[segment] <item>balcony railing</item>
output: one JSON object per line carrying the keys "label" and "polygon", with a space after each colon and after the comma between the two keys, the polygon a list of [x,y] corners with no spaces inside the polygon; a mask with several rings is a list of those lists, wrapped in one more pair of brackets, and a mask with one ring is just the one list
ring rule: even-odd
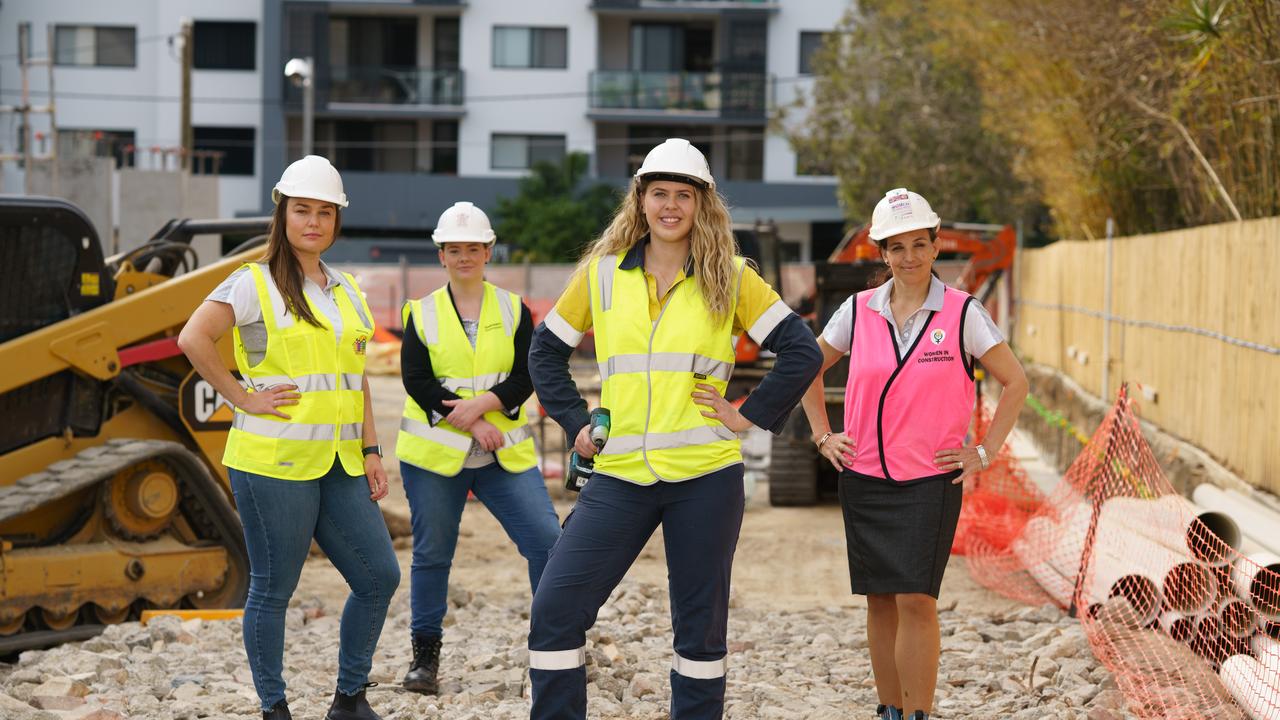
{"label": "balcony railing", "polygon": [[398,105],[437,105],[454,106],[463,104],[463,72],[459,70],[438,70],[427,68],[387,66],[331,66],[328,100],[334,102]]}
{"label": "balcony railing", "polygon": [[590,78],[590,106],[595,109],[679,111],[704,111],[727,116],[742,117],[763,116],[767,110],[771,84],[769,75],[756,73],[718,73],[611,71],[592,71]]}
{"label": "balcony railing", "polygon": [[593,8],[606,10],[627,9],[644,9],[711,10],[724,9],[728,10],[747,9],[778,10],[781,0],[592,0],[591,4]]}

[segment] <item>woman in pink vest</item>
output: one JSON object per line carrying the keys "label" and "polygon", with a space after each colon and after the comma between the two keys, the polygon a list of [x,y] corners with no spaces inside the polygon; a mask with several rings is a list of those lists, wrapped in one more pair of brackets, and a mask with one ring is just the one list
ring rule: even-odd
{"label": "woman in pink vest", "polygon": [[[1011,431],[1028,390],[1022,367],[979,301],[942,283],[931,271],[939,251],[936,240],[940,220],[923,197],[904,188],[889,191],[874,209],[870,237],[877,242],[892,277],[881,286],[850,297],[831,318],[818,342],[824,354],[823,372],[845,354],[851,355],[845,398],[844,432],[831,432],[824,403],[822,373],[810,387],[802,403],[820,453],[840,469],[839,494],[844,516],[852,592],[868,596],[868,638],[881,719],[927,719],[931,710],[938,672],[940,637],[936,603],[961,507],[963,479],[987,466]],[[974,368],[975,357],[1003,388],[991,427],[984,438],[967,438],[975,401]]]}

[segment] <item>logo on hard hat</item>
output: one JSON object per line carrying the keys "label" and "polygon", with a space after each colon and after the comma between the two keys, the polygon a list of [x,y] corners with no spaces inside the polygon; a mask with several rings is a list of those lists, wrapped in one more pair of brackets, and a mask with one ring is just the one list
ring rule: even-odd
{"label": "logo on hard hat", "polygon": [[455,226],[459,228],[464,228],[468,226],[468,215],[463,213],[459,213],[455,215]]}
{"label": "logo on hard hat", "polygon": [[888,198],[888,202],[893,203],[905,201],[909,201],[909,196],[906,192],[893,195]]}

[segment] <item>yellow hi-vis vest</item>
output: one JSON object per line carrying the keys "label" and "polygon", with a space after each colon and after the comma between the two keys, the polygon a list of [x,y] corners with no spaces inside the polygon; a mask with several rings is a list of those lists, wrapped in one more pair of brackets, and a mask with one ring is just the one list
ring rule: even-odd
{"label": "yellow hi-vis vest", "polygon": [[[590,262],[588,281],[597,356],[602,384],[602,406],[611,411],[610,437],[593,465],[597,472],[639,484],[692,479],[743,461],[738,436],[717,420],[702,416],[705,406],[695,404],[691,396],[697,383],[710,384],[723,394],[734,367],[735,355],[731,337],[733,318],[732,310],[718,323],[709,314],[695,279],[687,277],[669,292],[656,321],[650,321],[648,287],[642,268],[619,270],[620,256],[609,255]],[[740,279],[746,261],[739,256],[734,262]]]}
{"label": "yellow hi-vis vest", "polygon": [[224,466],[279,479],[310,480],[323,476],[333,467],[335,452],[348,476],[363,475],[362,434],[364,415],[363,378],[366,346],[373,333],[372,313],[350,274],[342,273],[333,293],[343,323],[340,339],[323,313],[306,298],[322,327],[316,327],[286,311],[282,297],[271,278],[258,263],[246,264],[254,279],[267,332],[267,350],[261,363],[251,367],[237,326],[234,331],[235,361],[249,392],[283,384],[296,385],[301,396],[297,404],[279,408],[290,419],[286,420],[273,415],[252,415],[236,409],[223,456]]}
{"label": "yellow hi-vis vest", "polygon": [[[470,399],[488,390],[509,377],[515,357],[514,334],[519,323],[522,306],[520,296],[485,282],[476,342],[473,348],[460,321],[446,285],[424,298],[410,301],[402,311],[405,324],[411,314],[419,338],[428,350],[433,371],[443,386],[463,399]],[[442,476],[453,477],[462,470],[473,441],[472,435],[442,420],[432,427],[427,414],[411,397],[407,397],[396,445],[397,459]],[[537,460],[532,433],[523,406],[513,420],[501,411],[490,411],[482,416],[503,434],[503,444],[495,453],[498,462],[504,470],[515,474],[535,467]]]}

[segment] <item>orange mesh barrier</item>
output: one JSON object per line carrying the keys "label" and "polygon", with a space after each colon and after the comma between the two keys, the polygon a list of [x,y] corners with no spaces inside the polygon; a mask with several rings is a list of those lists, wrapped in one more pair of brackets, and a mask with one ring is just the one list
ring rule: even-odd
{"label": "orange mesh barrier", "polygon": [[975,481],[964,502],[977,498],[969,513],[962,512],[967,562],[975,579],[1003,595],[1030,604],[1054,603],[1078,615],[1095,655],[1113,673],[1135,716],[1146,718],[1241,718],[1280,720],[1280,557],[1242,544],[1242,533],[1229,513],[1200,509],[1172,489],[1141,433],[1133,405],[1123,388],[1116,403],[1049,498],[1041,498],[1005,450]]}

